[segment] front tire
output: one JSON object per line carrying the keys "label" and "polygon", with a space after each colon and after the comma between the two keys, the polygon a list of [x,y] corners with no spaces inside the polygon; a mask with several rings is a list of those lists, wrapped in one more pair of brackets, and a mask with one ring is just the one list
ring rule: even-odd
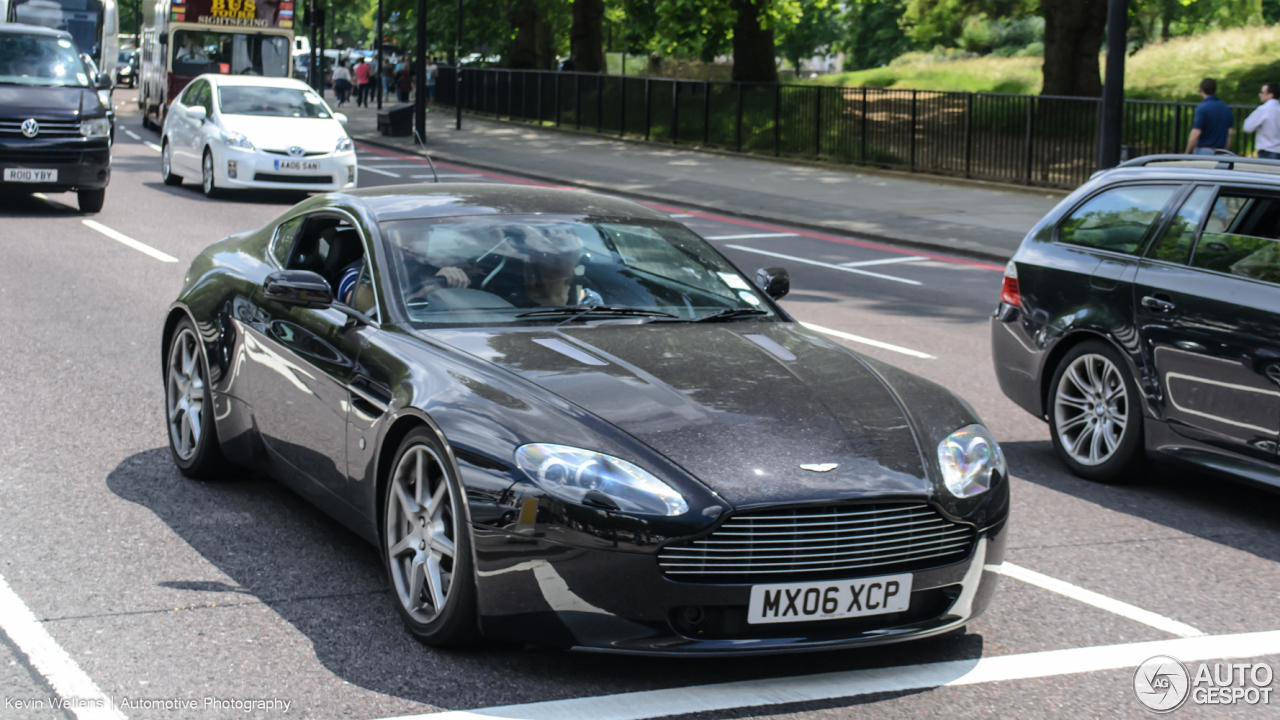
{"label": "front tire", "polygon": [[78,207],[82,213],[96,213],[102,210],[105,199],[105,188],[93,190],[81,190],[77,192]]}
{"label": "front tire", "polygon": [[173,152],[171,143],[165,139],[162,150],[162,175],[163,183],[168,186],[180,186],[184,179],[172,172],[172,158]]}
{"label": "front tire", "polygon": [[202,189],[204,194],[207,198],[214,199],[218,198],[221,194],[220,190],[216,185],[213,156],[211,150],[206,149],[202,159]]}
{"label": "front tire", "polygon": [[1122,356],[1111,346],[1099,341],[1087,341],[1071,349],[1058,364],[1049,391],[1049,421],[1054,448],[1073,474],[1093,481],[1117,484],[1132,481],[1139,476],[1145,463],[1142,405],[1137,386]]}
{"label": "front tire", "polygon": [[472,644],[479,636],[476,617],[476,594],[471,545],[459,483],[452,470],[441,442],[430,430],[424,427],[411,431],[401,443],[387,481],[383,507],[383,558],[391,583],[393,603],[410,633],[423,643],[434,647],[457,647]]}
{"label": "front tire", "polygon": [[180,471],[189,478],[212,479],[226,471],[227,465],[218,442],[213,417],[212,391],[208,380],[209,376],[201,349],[199,336],[189,318],[183,318],[174,329],[165,364],[165,408],[166,426],[172,456]]}

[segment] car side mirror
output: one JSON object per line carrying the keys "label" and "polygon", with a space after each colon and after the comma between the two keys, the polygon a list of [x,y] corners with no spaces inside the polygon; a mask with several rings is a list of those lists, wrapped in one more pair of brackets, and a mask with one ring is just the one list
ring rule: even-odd
{"label": "car side mirror", "polygon": [[788,294],[790,289],[790,279],[788,269],[781,267],[772,267],[758,269],[755,276],[755,281],[758,287],[774,300],[780,299]]}
{"label": "car side mirror", "polygon": [[286,304],[315,308],[326,308],[333,304],[333,292],[329,283],[319,274],[311,271],[293,270],[280,270],[267,276],[263,284],[263,298]]}
{"label": "car side mirror", "polygon": [[333,116],[341,125],[346,125],[348,121],[348,117],[342,113],[334,113]]}
{"label": "car side mirror", "polygon": [[100,90],[112,90],[114,87],[114,82],[112,77],[106,73],[99,73],[95,79],[95,89]]}
{"label": "car side mirror", "polygon": [[201,121],[205,120],[207,117],[207,110],[201,106],[192,106],[185,109],[185,114],[190,118],[194,120]]}

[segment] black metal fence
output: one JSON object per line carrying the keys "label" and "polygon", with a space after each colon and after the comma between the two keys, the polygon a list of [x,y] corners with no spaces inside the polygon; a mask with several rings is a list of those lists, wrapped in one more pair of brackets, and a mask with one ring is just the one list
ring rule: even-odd
{"label": "black metal fence", "polygon": [[[1076,187],[1096,168],[1096,148],[1101,107],[1099,99],[815,85],[730,83],[547,71],[463,68],[462,108],[476,113],[675,144],[687,144],[735,151],[870,165],[919,172],[1052,187]],[[1130,100],[1125,104],[1123,141],[1132,156],[1182,151],[1192,124],[1194,104]],[[456,91],[454,68],[441,67],[436,87],[438,103],[454,106]],[[1252,137],[1242,134],[1240,125],[1251,108],[1235,107],[1238,153],[1253,152]]]}

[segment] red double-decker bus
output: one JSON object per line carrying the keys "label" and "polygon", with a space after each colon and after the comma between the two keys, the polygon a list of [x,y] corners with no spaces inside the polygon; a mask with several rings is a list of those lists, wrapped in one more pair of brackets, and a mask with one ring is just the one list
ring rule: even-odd
{"label": "red double-decker bus", "polygon": [[274,77],[292,77],[294,0],[158,0],[145,8],[141,47],[141,86],[138,103],[143,112],[144,127],[162,127],[170,103],[193,78],[204,73],[241,74]]}

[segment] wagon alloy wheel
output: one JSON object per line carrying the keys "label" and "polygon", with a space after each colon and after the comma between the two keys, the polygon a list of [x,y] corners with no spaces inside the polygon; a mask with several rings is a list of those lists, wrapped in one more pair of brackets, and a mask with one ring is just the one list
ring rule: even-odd
{"label": "wagon alloy wheel", "polygon": [[456,499],[440,456],[427,444],[416,444],[403,453],[392,475],[386,512],[386,542],[390,572],[400,604],[414,621],[424,624],[431,623],[441,615],[452,591],[455,574],[455,546],[459,528]]}
{"label": "wagon alloy wheel", "polygon": [[174,451],[181,460],[188,461],[195,455],[204,432],[205,381],[199,356],[198,340],[194,332],[185,327],[176,337],[168,359],[167,392],[168,425]]}
{"label": "wagon alloy wheel", "polygon": [[1112,458],[1123,441],[1129,413],[1129,400],[1124,379],[1116,365],[1109,358],[1096,354],[1084,354],[1073,360],[1062,374],[1057,387],[1054,401],[1055,425],[1061,446],[1074,461],[1087,466],[1097,466]]}

